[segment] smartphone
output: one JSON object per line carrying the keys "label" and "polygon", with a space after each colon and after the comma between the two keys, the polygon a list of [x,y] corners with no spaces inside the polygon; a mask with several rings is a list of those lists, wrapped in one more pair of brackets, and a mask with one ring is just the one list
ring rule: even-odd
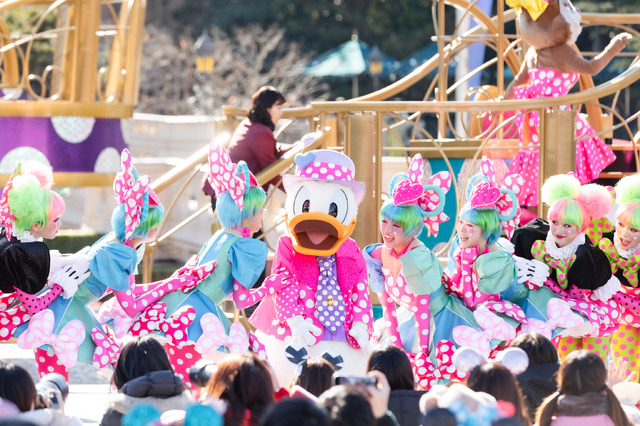
{"label": "smartphone", "polygon": [[365,386],[377,386],[377,378],[368,376],[336,376],[334,379],[334,385],[349,385],[356,386],[354,385]]}

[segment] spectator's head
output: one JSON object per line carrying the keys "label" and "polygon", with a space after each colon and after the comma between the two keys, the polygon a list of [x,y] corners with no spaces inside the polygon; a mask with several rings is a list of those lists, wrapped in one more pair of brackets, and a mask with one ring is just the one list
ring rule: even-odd
{"label": "spectator's head", "polygon": [[331,426],[331,420],[327,411],[315,402],[307,398],[297,397],[293,397],[284,399],[276,403],[269,408],[262,419],[261,426]]}
{"label": "spectator's head", "polygon": [[525,333],[521,334],[511,341],[509,345],[511,347],[517,347],[525,351],[529,360],[529,366],[551,363],[558,363],[558,356],[556,348],[550,340],[541,334],[536,332],[531,333]]}
{"label": "spectator's head", "polygon": [[136,337],[125,345],[122,349],[117,361],[112,381],[115,386],[119,390],[129,381],[154,371],[173,370],[167,355],[163,347],[152,335],[141,336]]}
{"label": "spectator's head", "polygon": [[367,398],[361,391],[354,387],[343,385],[337,385],[332,387],[320,396],[320,405],[324,407],[329,413],[332,426],[372,426],[376,425],[376,420],[371,405]]}
{"label": "spectator's head", "polygon": [[367,368],[367,372],[374,370],[380,371],[387,377],[391,390],[414,390],[414,378],[409,359],[403,349],[393,345],[383,346],[385,347],[376,348],[369,357]]}
{"label": "spectator's head", "polygon": [[424,421],[423,426],[457,426],[457,421],[455,416],[452,412],[445,408],[436,407],[429,410],[424,417]]}
{"label": "spectator's head", "polygon": [[227,402],[228,408],[225,414],[225,426],[243,425],[246,419],[249,419],[249,426],[257,425],[270,405],[274,403],[274,393],[273,384],[269,370],[265,363],[254,354],[233,354],[226,357],[218,364],[218,369],[209,381],[206,387],[206,392],[209,396],[217,398]]}
{"label": "spectator's head", "polygon": [[496,400],[500,400],[510,402],[515,407],[515,416],[524,421],[528,424],[529,422],[522,396],[514,376],[507,368],[497,363],[487,363],[475,367],[470,373],[467,379],[467,385],[470,389],[487,393],[493,396]]}
{"label": "spectator's head", "polygon": [[554,414],[561,395],[577,397],[587,394],[605,394],[607,399],[608,415],[617,426],[631,425],[616,396],[606,384],[607,376],[607,370],[603,361],[597,353],[586,350],[575,350],[569,354],[560,366],[558,373],[558,391],[548,397],[538,409],[535,422],[541,426],[550,425],[551,419]]}
{"label": "spectator's head", "polygon": [[[496,399],[492,396],[484,392],[477,392],[460,383],[454,383],[449,386],[441,385],[435,385],[426,393],[421,398],[419,404],[421,412],[425,415],[426,422],[425,425],[440,425],[459,424],[463,425],[488,424],[495,420],[498,412]],[[451,416],[442,411],[431,412],[439,409],[446,409],[455,417],[455,421],[452,422]]]}
{"label": "spectator's head", "polygon": [[310,393],[317,397],[332,386],[332,377],[335,371],[334,366],[328,361],[323,358],[309,358],[302,362],[298,367],[297,373],[290,386],[297,385],[308,391]]}
{"label": "spectator's head", "polygon": [[12,402],[22,413],[33,409],[36,401],[37,395],[36,387],[32,378],[26,369],[16,364],[10,363],[0,362],[0,398]]}
{"label": "spectator's head", "polygon": [[274,106],[277,107],[285,104],[286,100],[283,94],[273,87],[271,86],[263,86],[252,95],[248,116],[251,122],[264,124],[274,131],[277,120],[281,117],[275,113]]}

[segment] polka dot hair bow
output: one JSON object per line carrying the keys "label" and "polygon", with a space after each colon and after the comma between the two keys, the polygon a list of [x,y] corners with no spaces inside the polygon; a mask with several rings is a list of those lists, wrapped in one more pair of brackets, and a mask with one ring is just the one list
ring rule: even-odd
{"label": "polka dot hair bow", "polygon": [[389,192],[392,196],[393,202],[395,206],[406,205],[418,205],[422,211],[425,225],[433,235],[437,236],[439,229],[439,224],[448,220],[448,216],[443,212],[445,203],[445,195],[451,187],[451,175],[447,172],[439,172],[429,178],[426,185],[422,185],[423,173],[423,162],[420,154],[416,154],[412,159],[409,167],[408,174],[400,173],[395,175],[390,184]]}
{"label": "polka dot hair bow", "polygon": [[547,308],[549,319],[545,321],[533,318],[529,318],[526,324],[522,324],[522,332],[527,333],[538,332],[551,340],[553,330],[559,327],[567,329],[579,326],[584,322],[583,318],[573,312],[567,302],[561,299],[551,299],[548,303]]}
{"label": "polka dot hair bow", "polygon": [[484,331],[480,331],[468,326],[458,326],[453,329],[453,336],[456,343],[461,346],[467,346],[476,348],[482,353],[488,356],[491,350],[490,344],[492,340],[509,341],[516,337],[515,328],[506,323],[506,321],[488,310],[482,309],[478,309],[472,313],[477,322]]}
{"label": "polka dot hair bow", "polygon": [[96,346],[92,360],[95,367],[99,369],[116,363],[117,360],[121,351],[121,347],[109,334],[104,332],[97,327],[93,327],[91,333],[92,338]]}
{"label": "polka dot hair bow", "polygon": [[244,203],[244,196],[246,189],[252,184],[257,186],[257,181],[248,169],[246,164],[243,160],[237,165],[232,162],[229,155],[224,147],[216,144],[215,140],[211,140],[209,155],[209,164],[210,170],[209,181],[216,193],[217,198],[224,192],[228,192],[240,210],[242,210]]}
{"label": "polka dot hair bow", "polygon": [[13,225],[16,218],[11,212],[9,207],[8,200],[8,196],[13,184],[13,179],[17,176],[21,174],[21,166],[22,165],[18,164],[15,169],[5,186],[0,197],[0,222],[5,226],[5,230],[7,237],[15,233],[13,230]]}
{"label": "polka dot hair bow", "polygon": [[46,309],[39,312],[32,317],[26,331],[18,337],[17,343],[20,348],[27,349],[35,349],[44,345],[50,345],[53,349],[60,363],[66,367],[71,369],[77,362],[77,356],[78,348],[85,338],[85,328],[81,321],[76,319],[71,321],[63,327],[59,334],[53,334],[54,324],[55,320],[53,311]]}
{"label": "polka dot hair bow", "polygon": [[136,170],[131,163],[131,156],[128,150],[124,149],[121,155],[121,171],[115,177],[113,186],[115,202],[119,204],[124,203],[125,207],[125,241],[129,241],[140,223],[146,220],[149,204],[155,205],[159,204],[157,196],[149,186],[151,179],[147,176],[143,176],[138,179]]}
{"label": "polka dot hair bow", "polygon": [[207,313],[202,316],[200,322],[202,329],[202,334],[198,339],[195,346],[196,351],[204,355],[215,351],[221,347],[227,348],[230,353],[246,353],[249,346],[249,338],[243,325],[239,322],[235,322],[231,325],[228,336],[225,332],[224,326],[219,318],[212,313]]}
{"label": "polka dot hair bow", "polygon": [[473,176],[469,181],[467,186],[466,193],[471,208],[486,209],[495,209],[498,213],[503,228],[510,239],[519,222],[520,213],[517,198],[524,186],[524,182],[520,174],[514,174],[506,176],[500,186],[497,185],[495,172],[489,159],[485,155],[481,162],[481,174]]}
{"label": "polka dot hair bow", "polygon": [[145,335],[155,331],[162,331],[172,344],[178,345],[187,341],[187,330],[194,320],[196,316],[195,310],[191,305],[186,305],[176,311],[168,318],[166,318],[166,304],[162,302],[158,302],[147,309],[138,320],[131,328],[131,334],[134,336],[141,335]]}

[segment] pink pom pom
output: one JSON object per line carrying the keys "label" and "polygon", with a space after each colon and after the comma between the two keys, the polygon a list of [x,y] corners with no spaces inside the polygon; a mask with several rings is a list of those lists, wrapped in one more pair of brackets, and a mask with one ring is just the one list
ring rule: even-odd
{"label": "pink pom pom", "polygon": [[27,174],[35,176],[39,181],[41,186],[45,189],[50,189],[53,184],[53,177],[52,170],[47,166],[39,162],[35,161],[26,161],[21,164],[21,174]]}
{"label": "pink pom pom", "polygon": [[578,197],[576,199],[584,208],[586,212],[590,217],[590,221],[604,217],[610,210],[613,204],[613,200],[608,190],[603,186],[595,184],[586,184],[581,187]]}

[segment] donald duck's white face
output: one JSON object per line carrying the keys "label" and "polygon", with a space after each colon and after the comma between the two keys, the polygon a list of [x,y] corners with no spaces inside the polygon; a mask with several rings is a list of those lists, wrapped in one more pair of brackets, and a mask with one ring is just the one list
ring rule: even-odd
{"label": "donald duck's white face", "polygon": [[323,181],[317,181],[310,179],[297,182],[287,189],[286,214],[287,227],[294,241],[294,249],[300,253],[318,256],[327,256],[335,253],[341,245],[352,233],[356,223],[357,207],[356,199],[352,189],[337,182]]}

